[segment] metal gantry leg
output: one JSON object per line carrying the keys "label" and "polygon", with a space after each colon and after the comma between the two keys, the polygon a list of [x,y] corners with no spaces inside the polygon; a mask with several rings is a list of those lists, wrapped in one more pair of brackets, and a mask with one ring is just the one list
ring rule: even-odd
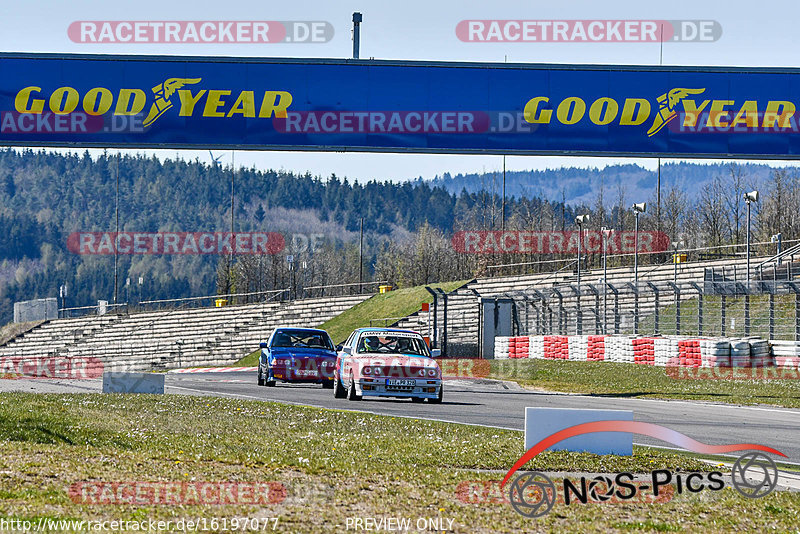
{"label": "metal gantry leg", "polygon": [[658,287],[651,282],[647,282],[648,287],[653,291],[654,297],[654,327],[653,334],[660,334],[660,296]]}
{"label": "metal gantry leg", "polygon": [[[692,287],[698,294],[697,300],[698,310],[698,336],[703,336],[703,302],[704,288],[694,282],[690,282]],[[713,271],[712,276],[713,278]]]}

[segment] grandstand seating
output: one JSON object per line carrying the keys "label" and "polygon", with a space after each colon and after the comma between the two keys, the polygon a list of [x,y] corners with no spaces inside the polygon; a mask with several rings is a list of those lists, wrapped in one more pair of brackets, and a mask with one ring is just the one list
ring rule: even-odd
{"label": "grandstand seating", "polygon": [[[271,302],[215,308],[176,309],[161,311],[86,317],[47,321],[0,346],[0,358],[10,356],[28,357],[49,356],[99,358],[107,369],[159,369],[203,365],[227,365],[254,351],[277,325],[317,326],[369,297],[369,294],[339,297],[313,298],[287,302]],[[511,276],[479,278],[470,282],[447,295],[447,356],[477,356],[480,298],[511,297],[521,302],[520,295],[532,289],[543,290],[556,286],[565,288],[576,282],[574,271]],[[677,275],[678,284],[703,283],[709,270],[725,268],[727,275],[738,270],[740,277],[744,275],[746,259],[741,258],[678,264]],[[675,272],[672,264],[639,268],[640,283],[672,283]],[[576,324],[574,312],[580,304],[584,309],[594,305],[594,296],[584,295],[579,299],[565,289],[564,308],[571,314],[563,334],[575,334]],[[395,322],[393,326],[414,329],[426,335],[430,334],[429,313],[419,311]],[[621,286],[633,279],[633,267],[608,268],[608,283]],[[652,293],[646,293],[639,300],[640,321],[654,313],[656,303]],[[620,302],[623,329],[632,325],[632,302],[627,300]],[[603,270],[582,271],[582,284],[602,284]],[[583,313],[583,334],[594,334],[595,316],[590,313]],[[518,320],[532,323],[534,314],[518,305]],[[441,333],[444,315],[440,297],[438,321]],[[661,305],[673,304],[673,296],[668,293]],[[695,297],[694,292],[681,293],[682,299]],[[764,277],[770,279],[774,274],[770,271]]]}
{"label": "grandstand seating", "polygon": [[0,348],[0,357],[31,357],[46,356],[98,358],[108,370],[159,369],[200,365],[223,365],[232,363],[257,349],[260,342],[265,340],[277,325],[313,327],[319,325],[365,299],[371,295],[316,298],[284,302],[273,302],[216,308],[199,308],[87,317],[49,321],[15,338]]}

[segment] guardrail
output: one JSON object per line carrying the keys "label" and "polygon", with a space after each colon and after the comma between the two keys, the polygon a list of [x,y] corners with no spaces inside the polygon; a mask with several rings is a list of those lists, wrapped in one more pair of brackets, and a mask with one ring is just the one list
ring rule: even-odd
{"label": "guardrail", "polygon": [[[116,309],[125,308],[127,313],[128,303],[109,304],[102,305],[96,305],[76,307],[58,308],[58,314],[59,318],[71,318],[76,316],[76,315],[71,312],[95,310],[96,315],[104,315]],[[107,311],[101,314],[100,312],[102,308],[106,308]],[[88,315],[88,313],[83,314],[78,314],[77,316]]]}
{"label": "guardrail", "polygon": [[366,293],[365,289],[370,287],[374,288],[378,286],[388,284],[388,281],[373,281],[369,282],[360,282],[340,284],[335,284],[311,286],[305,286],[299,289],[304,298],[314,297],[335,296],[356,295]]}

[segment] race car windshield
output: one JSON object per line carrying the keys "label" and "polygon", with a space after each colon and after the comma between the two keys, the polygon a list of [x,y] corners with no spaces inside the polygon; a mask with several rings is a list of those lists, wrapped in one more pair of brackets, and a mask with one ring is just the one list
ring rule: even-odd
{"label": "race car windshield", "polygon": [[327,334],[323,332],[302,330],[280,330],[274,335],[271,345],[272,348],[306,348],[325,349],[333,351],[334,349],[332,342]]}
{"label": "race car windshield", "polygon": [[390,334],[380,334],[376,335],[366,335],[361,338],[358,348],[358,353],[387,353],[415,355],[429,357],[429,353],[425,343],[420,337],[398,336],[394,336]]}

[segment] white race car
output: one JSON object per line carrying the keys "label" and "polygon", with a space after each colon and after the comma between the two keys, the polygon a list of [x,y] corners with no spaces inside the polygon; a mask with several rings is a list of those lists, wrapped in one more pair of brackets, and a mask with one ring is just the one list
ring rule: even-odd
{"label": "white race car", "polygon": [[421,402],[425,399],[432,403],[441,403],[443,398],[442,372],[434,358],[440,351],[430,351],[425,341],[419,333],[407,330],[380,328],[362,328],[353,332],[338,352],[334,376],[334,394],[336,398],[346,398],[359,401],[364,396],[381,396],[410,398],[415,402]]}

